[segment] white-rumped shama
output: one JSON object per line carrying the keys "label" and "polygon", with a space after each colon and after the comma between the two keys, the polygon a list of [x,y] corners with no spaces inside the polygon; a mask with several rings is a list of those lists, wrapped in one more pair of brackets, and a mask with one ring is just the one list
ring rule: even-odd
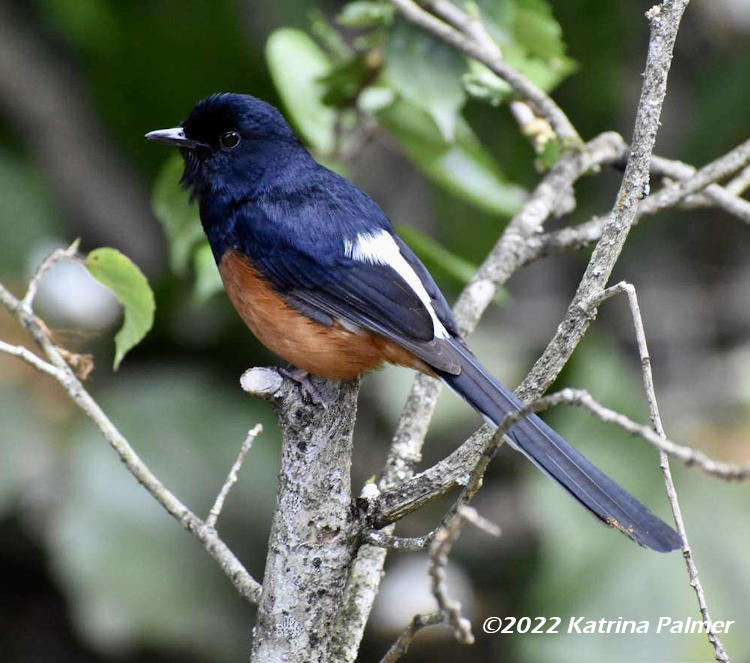
{"label": "white-rumped shama", "polygon": [[[344,178],[316,162],[275,107],[249,95],[217,94],[200,101],[180,127],[150,132],[146,137],[154,142],[178,146],[186,164],[182,181],[199,204],[200,218],[231,301],[246,324],[265,346],[301,370],[334,379],[349,379],[387,362],[409,366],[440,379],[495,426],[522,405],[518,398],[492,377],[464,343],[448,304],[424,265],[395,233],[389,220],[372,199]],[[519,420],[509,431],[506,439],[604,523],[621,531],[640,544],[664,553],[682,546],[677,533],[596,467],[536,415]]]}

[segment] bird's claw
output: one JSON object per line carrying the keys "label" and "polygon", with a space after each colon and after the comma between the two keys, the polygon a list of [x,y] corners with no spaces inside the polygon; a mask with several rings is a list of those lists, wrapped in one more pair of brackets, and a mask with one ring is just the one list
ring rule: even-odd
{"label": "bird's claw", "polygon": [[311,380],[310,373],[302,369],[296,368],[288,368],[280,367],[276,370],[282,375],[298,384],[302,393],[308,397],[315,404],[327,409],[329,404],[316,387]]}

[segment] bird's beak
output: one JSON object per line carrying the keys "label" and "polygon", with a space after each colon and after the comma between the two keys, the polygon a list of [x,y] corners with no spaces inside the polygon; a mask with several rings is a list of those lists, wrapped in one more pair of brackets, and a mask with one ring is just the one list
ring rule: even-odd
{"label": "bird's beak", "polygon": [[174,127],[174,128],[151,131],[145,135],[146,139],[161,145],[176,146],[183,148],[192,149],[200,147],[208,147],[203,143],[186,138],[183,127]]}

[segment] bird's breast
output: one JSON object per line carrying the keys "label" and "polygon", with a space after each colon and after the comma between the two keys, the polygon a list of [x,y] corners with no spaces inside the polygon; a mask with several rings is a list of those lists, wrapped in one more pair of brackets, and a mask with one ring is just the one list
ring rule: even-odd
{"label": "bird's breast", "polygon": [[233,248],[224,253],[219,263],[219,269],[225,289],[234,307],[247,326],[266,347],[290,363],[311,373],[332,379],[351,379],[378,366],[384,361],[409,366],[429,373],[426,366],[411,353],[395,343],[364,330],[348,329],[336,322],[329,326],[313,320],[287,303],[261,271],[253,265],[249,258]]}

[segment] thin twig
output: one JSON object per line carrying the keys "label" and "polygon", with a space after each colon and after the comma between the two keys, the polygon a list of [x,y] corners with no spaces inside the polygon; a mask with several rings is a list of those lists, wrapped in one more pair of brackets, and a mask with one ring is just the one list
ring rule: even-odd
{"label": "thin twig", "polygon": [[[401,519],[437,497],[456,487],[464,487],[473,481],[472,470],[488,451],[487,444],[493,437],[493,429],[488,426],[483,426],[446,458],[404,483],[382,492],[369,506],[368,518],[373,528],[380,528]],[[750,464],[740,465],[715,460],[700,451],[660,437],[649,427],[633,421],[627,417],[598,403],[584,390],[567,389],[555,394],[532,401],[519,414],[509,415],[511,423],[523,417],[524,413],[541,411],[553,405],[560,403],[583,407],[606,423],[613,423],[629,433],[638,436],[656,448],[683,462],[687,466],[696,466],[708,474],[724,480],[745,480],[750,478]]]}
{"label": "thin twig", "polygon": [[494,537],[498,537],[501,535],[501,531],[500,527],[477,512],[476,509],[466,504],[461,504],[458,509],[458,513],[463,519],[476,527],[480,530]]}
{"label": "thin twig", "polygon": [[417,632],[426,627],[443,623],[444,619],[443,615],[439,612],[415,615],[410,622],[406,629],[399,635],[397,639],[382,658],[380,663],[394,663],[407,653],[409,647]]}
{"label": "thin twig", "polygon": [[750,186],[750,166],[746,166],[741,172],[725,185],[725,189],[731,194],[737,196],[741,196]]}
{"label": "thin twig", "polygon": [[460,514],[455,514],[448,522],[438,530],[430,549],[430,563],[429,575],[431,579],[431,589],[441,611],[445,616],[446,622],[452,626],[456,640],[462,644],[473,644],[474,640],[470,621],[462,616],[460,603],[448,595],[445,578],[445,572],[449,554],[453,544],[460,534],[461,524],[461,518]]}
{"label": "thin twig", "polygon": [[69,259],[75,257],[78,247],[80,243],[80,239],[76,239],[68,248],[64,249],[59,248],[54,250],[40,265],[30,280],[26,293],[21,302],[22,305],[27,311],[32,312],[33,301],[37,293],[40,283],[48,271],[57,263],[64,259]]}
{"label": "thin twig", "polygon": [[577,389],[564,389],[559,392],[548,405],[545,399],[539,399],[548,407],[558,403],[562,403],[582,407],[596,416],[602,421],[615,424],[630,434],[638,436],[658,450],[676,458],[688,466],[696,465],[708,474],[729,480],[741,480],[750,477],[750,466],[746,465],[739,466],[711,459],[701,452],[692,448],[680,445],[666,438],[655,433],[652,428],[635,422],[624,415],[604,406],[599,403],[586,391]]}
{"label": "thin twig", "polygon": [[[667,453],[660,448],[659,457],[667,494],[672,510],[675,523],[683,544],[683,553],[691,585],[695,591],[701,615],[706,627],[707,637],[714,649],[716,660],[726,663],[730,660],[715,631],[697,568],[687,535],[686,529],[672,475]],[[655,432],[662,441],[667,439],[662,423],[656,397],[650,358],[643,322],[634,286],[624,281],[605,290],[597,300],[596,305],[618,294],[625,293],[628,300],[641,362],[643,383],[647,398],[650,416]]]}
{"label": "thin twig", "polygon": [[[477,12],[465,12],[449,0],[430,0],[426,3],[436,15],[476,42],[486,52],[488,56],[496,60],[502,60],[502,52],[500,46],[493,40]],[[555,133],[548,120],[538,116],[530,105],[523,101],[510,101],[509,107],[514,118],[518,124],[522,134],[532,140],[534,148],[539,153],[547,142],[555,137]]]}
{"label": "thin twig", "polygon": [[238,473],[257,436],[264,430],[262,426],[259,422],[254,428],[249,431],[236,459],[231,468],[218,494],[214,503],[209,512],[205,522],[208,527],[215,529],[216,523],[223,508],[226,497],[234,484],[238,479]]}
{"label": "thin twig", "polygon": [[633,421],[626,416],[600,404],[586,390],[574,389],[564,389],[559,392],[548,403],[546,397],[536,401],[535,411],[542,404],[543,410],[558,403],[563,403],[584,408],[606,423],[613,423],[632,435],[638,436],[658,450],[676,458],[688,466],[698,466],[708,474],[729,480],[741,480],[750,477],[750,465],[744,465],[740,466],[711,459],[701,452],[692,448],[678,444],[665,437],[656,434],[652,428]]}
{"label": "thin twig", "polygon": [[435,537],[437,529],[421,537],[402,537],[394,536],[386,532],[375,530],[368,530],[364,536],[364,542],[370,545],[395,550],[401,552],[420,551],[430,546]]}
{"label": "thin twig", "polygon": [[143,461],[85,388],[49,337],[39,321],[24,305],[0,283],[0,302],[21,324],[31,335],[51,364],[59,372],[53,375],[76,405],[89,417],[112,447],[128,470],[161,505],[189,532],[200,541],[203,547],[219,565],[241,595],[256,604],[261,596],[261,586],[248,572],[234,554],[218,536],[215,530],[208,526],[163,485]]}
{"label": "thin twig", "polygon": [[750,140],[747,140],[720,157],[707,164],[698,170],[690,177],[660,190],[644,199],[639,206],[638,215],[646,215],[653,214],[675,204],[689,195],[702,191],[715,182],[719,181],[740,169],[750,161]]}
{"label": "thin twig", "polygon": [[46,362],[26,348],[22,346],[15,346],[0,340],[0,352],[6,353],[13,356],[18,357],[38,370],[58,380],[62,379],[62,372],[50,363]]}
{"label": "thin twig", "polygon": [[[713,204],[746,223],[750,223],[750,202],[731,194],[728,189],[715,183],[738,169],[750,160],[750,141],[746,141],[698,170],[688,164],[655,156],[651,159],[651,172],[668,175],[681,181],[667,186],[645,198],[638,206],[633,224],[637,224],[644,216],[653,215],[673,206],[692,195],[700,193]],[[603,230],[609,221],[609,217],[595,216],[587,222],[530,238],[522,253],[522,263],[526,264],[542,257],[581,249],[601,239]]]}
{"label": "thin twig", "polygon": [[[725,187],[712,183],[696,194],[691,194],[682,199],[681,203],[682,207],[695,200],[702,206],[710,206],[717,207],[744,222],[750,224],[750,202],[743,199],[732,193]],[[697,169],[689,164],[676,160],[665,159],[654,155],[652,159],[652,174],[658,174],[679,180],[688,180],[696,175]]]}
{"label": "thin twig", "polygon": [[[563,144],[568,147],[582,146],[583,142],[578,133],[564,112],[546,93],[509,65],[497,53],[443,21],[425,10],[412,0],[390,0],[396,9],[410,22],[430,32],[455,48],[476,59],[509,84],[516,92],[533,106],[537,113],[548,121]],[[452,15],[457,17],[458,7]]]}

